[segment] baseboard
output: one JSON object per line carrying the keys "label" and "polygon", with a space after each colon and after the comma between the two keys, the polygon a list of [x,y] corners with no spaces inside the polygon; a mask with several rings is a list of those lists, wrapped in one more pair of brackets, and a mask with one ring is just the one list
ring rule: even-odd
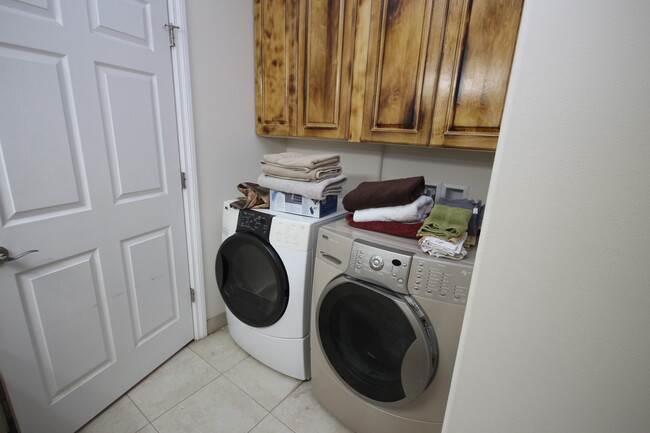
{"label": "baseboard", "polygon": [[208,319],[207,322],[207,329],[208,335],[222,328],[227,325],[226,313],[224,312]]}

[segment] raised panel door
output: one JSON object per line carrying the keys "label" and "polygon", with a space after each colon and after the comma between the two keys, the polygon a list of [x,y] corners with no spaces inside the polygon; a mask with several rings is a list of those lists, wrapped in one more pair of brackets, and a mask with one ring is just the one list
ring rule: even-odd
{"label": "raised panel door", "polygon": [[297,10],[297,0],[255,0],[254,9],[255,55],[256,75],[256,133],[263,135],[291,136],[296,134],[296,107],[297,23],[298,19]]}
{"label": "raised panel door", "polygon": [[435,88],[441,51],[447,2],[443,0],[377,0],[371,2],[363,120],[361,140],[389,143],[417,145],[427,145],[430,131]]}
{"label": "raised panel door", "polygon": [[495,150],[498,136],[518,30],[523,0],[453,0],[450,6],[444,52],[444,58],[441,68],[433,135],[431,141],[432,145]]}
{"label": "raised panel door", "polygon": [[167,3],[159,1],[104,0],[72,1],[48,0],[27,2],[2,0],[0,35],[0,171],[0,244],[14,255],[33,248],[39,252],[0,265],[0,369],[21,432],[74,432],[191,340],[193,335],[178,142],[169,38],[162,24],[167,22]]}
{"label": "raised panel door", "polygon": [[352,55],[356,12],[356,0],[302,0],[300,4],[298,84],[298,136],[340,139],[345,139],[348,131],[351,82]]}

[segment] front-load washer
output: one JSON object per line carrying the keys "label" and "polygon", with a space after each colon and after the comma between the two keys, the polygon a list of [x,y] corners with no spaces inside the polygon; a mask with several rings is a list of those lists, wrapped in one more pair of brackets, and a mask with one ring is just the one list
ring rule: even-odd
{"label": "front-load washer", "polygon": [[215,270],[218,287],[226,306],[226,312],[230,335],[239,346],[262,363],[284,374],[303,380],[310,378],[309,338],[311,298],[315,239],[320,226],[343,216],[347,212],[336,212],[319,219],[267,210],[238,210],[229,206],[231,201],[225,201],[223,212],[222,241],[216,259]]}
{"label": "front-load washer", "polygon": [[336,221],[320,228],[316,250],[311,334],[312,386],[314,397],[334,416],[356,433],[437,433],[441,431],[473,267],[474,251],[460,261],[432,257],[422,252],[416,241],[350,227],[343,221]]}

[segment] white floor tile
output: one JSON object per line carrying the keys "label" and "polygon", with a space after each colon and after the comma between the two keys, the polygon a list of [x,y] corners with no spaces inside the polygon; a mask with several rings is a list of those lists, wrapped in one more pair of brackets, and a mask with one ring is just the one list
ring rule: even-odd
{"label": "white floor tile", "polygon": [[150,424],[149,423],[146,427],[138,431],[137,433],[158,433],[156,429]]}
{"label": "white floor tile", "polygon": [[334,418],[320,405],[312,394],[311,389],[311,382],[304,382],[273,410],[272,414],[296,433],[352,433],[347,428]]}
{"label": "white floor tile", "polygon": [[231,381],[242,389],[269,411],[273,409],[298,386],[300,385],[301,381],[280,373],[270,368],[251,357],[249,357],[225,373],[225,374]]}
{"label": "white floor tile", "polygon": [[123,396],[106,409],[77,433],[134,433],[146,426],[149,422],[132,401],[127,396]]}
{"label": "white floor tile", "polygon": [[276,418],[271,414],[270,414],[265,418],[256,426],[249,433],[294,433],[288,427],[283,424]]}
{"label": "white floor tile", "polygon": [[240,433],[247,433],[263,419],[269,413],[249,396],[229,381],[226,377],[222,375],[153,422],[154,427],[161,433],[213,433],[217,432]]}
{"label": "white floor tile", "polygon": [[130,391],[128,395],[150,421],[155,419],[221,374],[190,349],[184,348]]}
{"label": "white floor tile", "polygon": [[234,366],[249,356],[249,355],[236,344],[227,331],[227,328],[223,328],[215,332],[200,340],[192,342],[189,347],[205,360],[218,370],[223,373],[227,371]]}

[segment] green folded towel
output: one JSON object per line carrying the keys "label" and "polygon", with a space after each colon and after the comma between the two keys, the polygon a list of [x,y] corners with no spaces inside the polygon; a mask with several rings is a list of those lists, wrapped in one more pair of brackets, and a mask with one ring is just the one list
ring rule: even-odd
{"label": "green folded towel", "polygon": [[463,235],[467,230],[469,221],[473,210],[436,204],[433,208],[430,214],[425,220],[417,235],[422,236],[431,235],[446,240]]}

